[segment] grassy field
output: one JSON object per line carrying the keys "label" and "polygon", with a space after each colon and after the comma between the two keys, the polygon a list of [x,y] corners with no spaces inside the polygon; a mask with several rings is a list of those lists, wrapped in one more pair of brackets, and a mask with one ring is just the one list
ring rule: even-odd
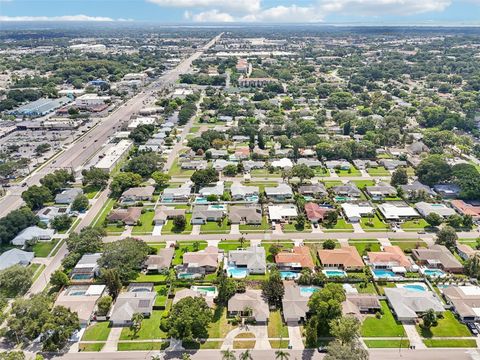
{"label": "grassy field", "polygon": [[45,268],[46,266],[43,264],[38,264],[32,263],[34,264],[30,264],[28,268],[32,271],[32,281],[35,282],[39,277]]}
{"label": "grassy field", "polygon": [[109,335],[111,329],[109,320],[104,322],[101,322],[95,323],[89,326],[88,326],[83,335],[82,340],[83,341],[106,341]]}
{"label": "grassy field", "polygon": [[35,257],[40,257],[42,258],[47,257],[58,242],[58,239],[53,239],[50,241],[40,241],[35,244],[32,249],[35,255]]}
{"label": "grassy field", "polygon": [[[227,252],[233,250],[235,250],[242,247],[242,245],[240,242],[236,241],[223,241],[218,244],[218,248],[223,250]],[[244,244],[243,242],[243,247],[245,247],[249,246],[250,242],[249,240],[245,240]]]}
{"label": "grassy field", "polygon": [[305,223],[304,227],[302,228],[297,227],[297,222],[295,221],[291,222],[293,223],[289,223],[283,224],[283,232],[289,233],[290,232],[311,232],[311,226],[309,222],[307,220]]}
{"label": "grassy field", "polygon": [[227,218],[224,218],[219,227],[219,223],[215,221],[210,221],[203,225],[201,225],[200,233],[203,234],[220,234],[229,233],[230,231],[230,226],[228,222]]}
{"label": "grassy field", "polygon": [[143,319],[141,327],[136,336],[132,332],[129,327],[123,328],[120,336],[120,340],[138,340],[157,339],[166,338],[167,335],[161,330],[159,326],[162,316],[163,311],[154,310],[149,318]]}
{"label": "grassy field", "polygon": [[405,340],[364,340],[365,343],[368,348],[407,348],[411,345],[410,344],[409,340],[403,339]]}
{"label": "grassy field", "polygon": [[132,230],[132,234],[135,235],[151,234],[153,230],[154,227],[153,220],[155,213],[154,209],[152,208],[150,209],[146,209],[146,210],[142,215],[141,213],[140,219],[141,225],[134,226]]}
{"label": "grassy field", "polygon": [[326,232],[334,232],[338,231],[345,232],[353,232],[353,228],[352,224],[347,223],[344,219],[338,219],[337,223],[333,226],[331,226],[327,227],[322,225],[323,230]]}
{"label": "grassy field", "polygon": [[83,191],[85,196],[89,199],[93,199],[96,195],[101,189],[101,187],[88,185],[88,186],[83,187]]}
{"label": "grassy field", "polygon": [[269,340],[270,344],[273,350],[274,349],[284,349],[288,348],[289,342],[289,340]]}
{"label": "grassy field", "polygon": [[253,169],[251,172],[251,174],[252,178],[256,178],[263,177],[268,178],[277,177],[281,177],[281,172],[278,170],[277,170],[272,173],[269,172],[268,169],[264,168],[260,169]]}
{"label": "grassy field", "polygon": [[375,181],[373,180],[353,180],[352,182],[360,189],[361,189],[367,186],[373,186],[375,185]]}
{"label": "grassy field", "polygon": [[470,337],[471,333],[466,326],[458,321],[450,310],[443,313],[443,318],[438,318],[438,325],[430,328],[431,329],[423,329],[417,325],[417,330],[422,336],[426,338],[441,337]]}
{"label": "grassy field", "polygon": [[424,339],[424,343],[427,347],[436,348],[476,348],[477,346],[476,341],[473,339]]}
{"label": "grassy field", "polygon": [[157,296],[155,302],[155,306],[165,306],[167,298],[167,294],[168,288],[166,285],[155,285],[154,290],[156,293],[157,291]]}
{"label": "grassy field", "polygon": [[146,274],[140,273],[137,277],[134,282],[151,282],[155,283],[159,282],[163,282],[166,280],[167,276],[163,274]]}
{"label": "grassy field", "polygon": [[288,329],[286,325],[283,323],[281,312],[277,310],[277,311],[270,312],[270,315],[268,325],[268,337],[271,338],[288,338]]}
{"label": "grassy field", "polygon": [[365,319],[362,325],[361,334],[364,337],[398,337],[405,336],[405,332],[403,327],[400,323],[396,321],[385,300],[380,301],[384,313],[380,319],[378,319],[374,316],[368,317]]}

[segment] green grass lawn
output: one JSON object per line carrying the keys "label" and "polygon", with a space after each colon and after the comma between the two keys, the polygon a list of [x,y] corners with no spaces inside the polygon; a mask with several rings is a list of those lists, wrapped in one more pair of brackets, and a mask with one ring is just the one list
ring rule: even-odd
{"label": "green grass lawn", "polygon": [[40,241],[35,244],[32,249],[35,255],[35,257],[39,257],[42,258],[47,257],[58,242],[59,239],[53,239],[50,241]]}
{"label": "green grass lawn", "polygon": [[208,328],[208,336],[211,338],[223,338],[232,330],[237,327],[228,323],[227,316],[227,309],[224,307],[218,306],[220,307],[215,308],[213,319]]}
{"label": "green grass lawn", "polygon": [[[183,263],[183,254],[186,252],[191,252],[195,251],[194,244],[192,243],[185,243],[183,242],[179,244],[179,248],[175,250],[174,259],[173,257],[172,265],[178,265]],[[198,249],[201,250],[207,247],[207,243],[204,241],[198,241]]]}
{"label": "green grass lawn", "polygon": [[361,284],[355,284],[355,287],[359,293],[377,294],[376,290],[373,284],[367,281],[366,286],[365,286],[360,283]]}
{"label": "green grass lawn", "polygon": [[367,186],[373,186],[375,185],[375,181],[373,180],[353,180],[352,182],[360,189],[362,189]]}
{"label": "green grass lawn", "polygon": [[380,166],[376,168],[368,168],[367,171],[369,175],[374,176],[390,176],[390,172],[384,167],[382,166]]}
{"label": "green grass lawn", "polygon": [[154,244],[148,243],[149,247],[156,249],[157,255],[159,251],[159,250],[165,248],[166,244],[164,243],[158,243]]}
{"label": "green grass lawn", "polygon": [[378,216],[377,214],[372,218],[362,217],[360,221],[361,227],[366,231],[372,231],[385,230],[389,229],[389,226],[382,221]]}
{"label": "green grass lawn", "polygon": [[165,285],[155,285],[154,289],[157,293],[157,296],[155,302],[155,306],[160,307],[165,306],[167,298],[168,293],[167,295],[168,287]]}
{"label": "green grass lawn", "polygon": [[181,169],[181,167],[177,159],[176,158],[169,170],[168,174],[173,177],[190,177],[194,172],[194,170],[185,170]]}
{"label": "green grass lawn", "polygon": [[105,219],[113,208],[115,201],[114,199],[108,198],[101,210],[94,219],[92,223],[93,227],[103,227]]}
{"label": "green grass lawn", "polygon": [[264,192],[266,186],[267,187],[274,187],[278,186],[278,182],[266,182],[256,181],[253,181],[249,182],[242,182],[243,185],[251,186],[255,186],[259,187],[259,191],[260,193]]}
{"label": "green grass lawn", "polygon": [[210,221],[203,225],[201,225],[200,233],[203,234],[218,234],[229,233],[230,231],[230,226],[228,222],[227,218],[224,218],[219,227],[219,223],[215,221],[215,222]]}
{"label": "green grass lawn", "polygon": [[104,342],[100,343],[80,343],[79,346],[79,352],[100,352],[103,348],[105,344]]}
{"label": "green grass lawn", "polygon": [[140,273],[137,277],[134,282],[150,282],[155,283],[162,282],[166,281],[167,275],[161,274],[146,274]]}
{"label": "green grass lawn", "polygon": [[353,166],[349,169],[351,170],[343,170],[339,169],[335,170],[339,177],[350,177],[361,176],[361,172]]}
{"label": "green grass lawn", "polygon": [[289,342],[289,340],[269,340],[270,344],[273,350],[274,349],[284,349],[288,348]]}
{"label": "green grass lawn", "polygon": [[405,339],[401,340],[364,340],[365,343],[368,348],[408,348],[410,345],[409,340]]}
{"label": "green grass lawn", "polygon": [[311,232],[311,226],[309,222],[307,220],[303,228],[298,227],[296,221],[291,222],[293,223],[287,223],[283,224],[283,232],[289,233],[290,232]]}
{"label": "green grass lawn", "polygon": [[473,339],[424,339],[424,343],[427,347],[434,348],[476,348],[477,346],[476,341]]}
{"label": "green grass lawn", "polygon": [[427,247],[427,245],[424,241],[420,240],[411,240],[407,241],[391,241],[391,244],[394,245],[398,246],[405,252],[411,252],[411,250],[416,248],[423,247]]}
{"label": "green grass lawn", "polygon": [[262,242],[261,246],[265,248],[265,250],[267,261],[272,263],[274,262],[274,258],[270,253],[270,251],[269,251],[272,245],[278,245],[282,247],[282,249],[292,249],[294,244],[291,242]]}
{"label": "green grass lawn", "polygon": [[252,179],[253,178],[257,177],[255,178],[261,177],[270,178],[275,177],[273,178],[280,177],[281,177],[281,172],[278,170],[276,170],[272,173],[269,172],[268,169],[264,168],[261,169],[253,169],[251,172]]}
{"label": "green grass lawn", "polygon": [[236,241],[223,241],[218,244],[218,248],[223,250],[227,252],[233,250],[235,250],[242,247],[248,247],[250,243],[249,239],[244,241],[243,246],[240,242]]}
{"label": "green grass lawn", "polygon": [[28,267],[31,271],[32,277],[32,281],[35,282],[39,277],[45,268],[46,266],[43,264],[31,263]]}
{"label": "green grass lawn", "polygon": [[323,181],[324,184],[327,189],[332,187],[341,185],[343,184],[342,181],[338,180],[332,180],[330,181]]}
{"label": "green grass lawn", "polygon": [[96,195],[101,189],[101,187],[88,185],[88,186],[83,187],[83,191],[85,196],[89,199],[93,199]]}
{"label": "green grass lawn", "polygon": [[426,338],[439,337],[470,337],[471,334],[466,325],[459,322],[451,311],[445,311],[443,314],[443,318],[438,318],[438,325],[430,328],[429,330],[420,328],[417,324],[417,330],[422,336]]}
{"label": "green grass lawn", "polygon": [[263,232],[270,230],[270,226],[267,218],[264,214],[262,217],[262,223],[259,225],[246,225],[240,224],[239,226],[239,230],[243,232],[243,231],[252,232],[260,231]]}
{"label": "green grass lawn", "polygon": [[268,337],[271,338],[288,338],[288,330],[287,326],[283,323],[282,316],[279,310],[271,312],[270,311],[270,315],[268,323]]}
{"label": "green grass lawn", "polygon": [[87,328],[84,333],[82,338],[81,341],[106,341],[108,338],[111,329],[109,320],[104,322],[101,322],[95,323],[87,327]]}
{"label": "green grass lawn", "polygon": [[141,328],[135,337],[132,331],[127,327],[123,328],[120,336],[120,340],[136,340],[159,339],[166,338],[167,336],[160,328],[160,322],[162,317],[163,311],[154,310],[149,318],[144,319],[142,322]]}
{"label": "green grass lawn", "polygon": [[256,341],[257,340],[234,340],[233,345],[233,349],[252,349],[255,347]]}
{"label": "green grass lawn", "polygon": [[151,234],[153,230],[154,227],[153,220],[155,213],[154,208],[149,208],[151,209],[146,209],[146,211],[145,212],[141,214],[140,219],[141,225],[134,226],[132,230],[132,234],[134,235]]}
{"label": "green grass lawn", "polygon": [[398,337],[405,336],[405,332],[402,324],[396,321],[385,300],[380,301],[384,313],[381,319],[378,319],[373,316],[367,317],[364,321],[362,325],[361,334],[364,337]]}
{"label": "green grass lawn", "polygon": [[414,219],[416,220],[412,220],[406,221],[400,225],[402,229],[408,231],[412,231],[425,230],[425,229],[430,227],[430,225],[423,219]]}
{"label": "green grass lawn", "polygon": [[166,349],[169,345],[169,342],[119,342],[117,348],[118,351],[143,351],[162,350]]}
{"label": "green grass lawn", "polygon": [[190,223],[192,215],[191,213],[186,213],[185,215],[186,221],[186,225],[184,230],[182,231],[179,230],[174,227],[173,222],[172,220],[168,220],[164,226],[163,224],[162,230],[162,234],[190,234],[191,232],[193,227]]}
{"label": "green grass lawn", "polygon": [[335,225],[326,227],[325,225],[322,225],[323,230],[326,232],[335,232],[339,231],[344,232],[353,232],[353,228],[352,224],[348,223],[343,219],[340,218]]}

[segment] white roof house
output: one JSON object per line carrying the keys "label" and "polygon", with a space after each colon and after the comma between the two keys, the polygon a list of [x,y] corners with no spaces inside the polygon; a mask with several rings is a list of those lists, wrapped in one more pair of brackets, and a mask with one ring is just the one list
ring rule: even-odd
{"label": "white roof house", "polygon": [[0,255],[0,270],[3,270],[14,265],[21,264],[19,265],[27,266],[31,261],[34,257],[34,252],[28,252],[18,249],[14,248],[9,250],[5,252]]}
{"label": "white roof house", "polygon": [[242,185],[239,181],[238,183],[237,181],[232,184],[230,189],[232,196],[233,200],[245,199],[245,197],[249,196],[258,195],[259,193],[259,187],[257,186],[248,186]]}
{"label": "white roof house", "polygon": [[265,193],[267,197],[272,198],[277,198],[282,199],[291,198],[293,195],[293,191],[291,187],[287,184],[285,183],[281,183],[277,185],[279,186],[273,187],[265,187]]}
{"label": "white roof house", "polygon": [[228,262],[236,265],[237,266],[246,267],[251,274],[265,274],[267,266],[266,261],[265,248],[260,246],[251,246],[244,249],[239,249],[230,251],[228,255]]}
{"label": "white roof house", "polygon": [[348,220],[352,222],[356,222],[360,221],[361,217],[364,216],[368,215],[373,213],[374,209],[370,204],[366,203],[359,204],[353,203],[343,203],[341,206],[344,213]]}
{"label": "white roof house", "polygon": [[414,291],[403,288],[385,288],[384,291],[388,301],[399,321],[415,321],[418,316],[426,312],[430,309],[432,309],[436,312],[442,312],[445,310],[440,300],[430,291]]}
{"label": "white roof house", "polygon": [[203,196],[207,196],[211,195],[222,196],[224,192],[224,182],[222,181],[218,181],[215,186],[211,186],[205,187],[199,190],[199,194]]}
{"label": "white roof house", "polygon": [[295,205],[293,204],[280,204],[278,205],[272,205],[268,206],[268,209],[270,221],[282,221],[297,217],[298,215],[297,209]]}
{"label": "white roof house", "polygon": [[421,215],[425,217],[429,215],[431,213],[436,213],[441,216],[443,217],[447,217],[456,214],[456,211],[452,208],[447,207],[445,204],[439,203],[433,203],[419,202],[415,204],[415,207]]}
{"label": "white roof house", "polygon": [[293,166],[293,164],[291,160],[287,158],[283,158],[274,161],[270,164],[274,167],[279,167],[284,169],[287,168],[292,168]]}
{"label": "white roof house", "polygon": [[37,226],[31,226],[23,230],[13,239],[11,243],[18,246],[24,246],[26,241],[35,239],[42,240],[50,240],[53,236],[55,232],[53,229],[43,229]]}
{"label": "white roof house", "polygon": [[398,205],[390,203],[378,204],[378,208],[382,215],[388,220],[397,220],[406,218],[410,218],[419,217],[419,215],[415,209],[411,207],[406,204],[402,206],[398,206]]}

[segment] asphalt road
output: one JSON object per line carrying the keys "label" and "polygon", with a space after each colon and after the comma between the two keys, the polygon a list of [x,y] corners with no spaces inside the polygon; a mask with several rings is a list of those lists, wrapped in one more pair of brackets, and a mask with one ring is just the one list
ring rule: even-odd
{"label": "asphalt road", "polygon": [[221,37],[222,33],[210,41],[202,48],[183,61],[175,68],[167,72],[160,77],[109,115],[87,134],[76,141],[67,149],[52,159],[43,166],[35,171],[23,181],[28,186],[22,187],[21,185],[13,186],[7,191],[7,195],[0,200],[0,217],[3,217],[13,210],[19,208],[23,203],[21,197],[21,193],[29,186],[38,185],[42,177],[60,168],[76,169],[84,164],[100,149],[110,136],[114,134],[122,122],[129,122],[131,116],[146,106],[149,100],[155,92],[159,91],[175,83],[181,74],[186,73],[190,68],[193,61],[197,59]]}

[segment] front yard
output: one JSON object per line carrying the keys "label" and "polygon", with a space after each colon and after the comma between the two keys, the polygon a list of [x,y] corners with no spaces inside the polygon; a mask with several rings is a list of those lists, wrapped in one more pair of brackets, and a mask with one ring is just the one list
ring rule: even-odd
{"label": "front yard", "polygon": [[434,326],[429,329],[424,329],[417,325],[416,327],[418,332],[425,338],[444,337],[468,337],[472,336],[466,325],[459,322],[451,311],[445,311],[443,314],[443,318],[438,318],[438,325]]}
{"label": "front yard", "polygon": [[283,323],[281,312],[279,310],[271,312],[270,313],[270,314],[267,331],[268,329],[268,337],[271,338],[288,338],[288,330],[287,326]]}
{"label": "front yard", "polygon": [[82,338],[81,341],[106,341],[108,338],[111,329],[109,321],[105,321],[103,322],[99,322],[92,324],[88,326],[84,333]]}
{"label": "front yard", "polygon": [[147,318],[142,321],[142,325],[136,336],[134,334],[129,327],[123,328],[120,336],[120,340],[137,340],[160,339],[168,337],[159,327],[162,317],[163,311],[154,310],[149,318]]}
{"label": "front yard", "polygon": [[264,232],[269,230],[270,226],[267,218],[264,214],[262,217],[262,223],[259,225],[239,225],[239,230],[241,231],[254,232]]}
{"label": "front yard", "polygon": [[147,208],[141,215],[139,220],[141,225],[137,225],[133,227],[132,232],[133,235],[148,235],[152,233],[154,227],[153,220],[155,213],[154,209],[152,208]]}
{"label": "front yard", "polygon": [[203,234],[220,234],[229,233],[230,231],[230,226],[226,217],[220,223],[215,221],[210,221],[203,225],[201,225],[200,233]]}
{"label": "front yard", "polygon": [[328,226],[322,225],[322,229],[326,232],[338,232],[336,231],[345,232],[353,232],[353,228],[352,224],[346,222],[345,219],[341,219],[339,218],[336,224],[332,226]]}
{"label": "front yard", "polygon": [[39,241],[34,245],[33,246],[32,251],[34,252],[35,256],[35,257],[39,257],[43,258],[44,257],[48,257],[48,256],[57,243],[58,243],[59,239],[53,239],[50,241]]}
{"label": "front yard", "polygon": [[163,225],[162,230],[162,234],[166,235],[169,234],[190,234],[193,228],[190,222],[192,214],[190,213],[186,213],[185,216],[186,221],[186,225],[184,229],[178,229],[174,227],[173,220],[169,220]]}
{"label": "front yard", "polygon": [[365,319],[362,325],[361,332],[362,337],[397,337],[406,336],[404,329],[401,323],[397,322],[387,304],[385,300],[380,301],[382,308],[383,313],[382,317],[378,319],[374,316],[370,316]]}
{"label": "front yard", "polygon": [[405,221],[405,222],[401,224],[401,228],[406,231],[412,231],[425,230],[431,226],[423,219],[416,219],[414,220]]}
{"label": "front yard", "polygon": [[384,231],[389,229],[389,226],[382,221],[376,213],[373,217],[362,217],[360,221],[361,227],[366,231]]}
{"label": "front yard", "polygon": [[349,245],[355,246],[358,252],[361,256],[366,252],[379,252],[380,250],[380,243],[377,241],[363,241],[349,240]]}

